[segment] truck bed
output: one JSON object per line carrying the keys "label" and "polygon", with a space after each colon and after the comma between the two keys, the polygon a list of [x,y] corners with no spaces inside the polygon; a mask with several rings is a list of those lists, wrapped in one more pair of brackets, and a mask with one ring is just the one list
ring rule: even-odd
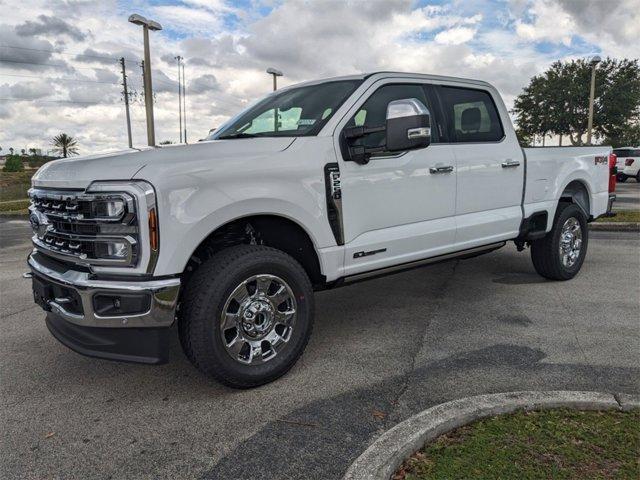
{"label": "truck bed", "polygon": [[589,215],[594,218],[606,213],[609,196],[609,173],[608,157],[612,149],[607,146],[591,146],[589,147],[536,147],[523,149],[526,157],[525,189],[524,194],[524,214],[526,218],[535,212],[545,210],[549,212],[549,220],[548,229],[550,229],[557,202],[565,189],[571,182],[578,181],[585,187],[589,195]]}

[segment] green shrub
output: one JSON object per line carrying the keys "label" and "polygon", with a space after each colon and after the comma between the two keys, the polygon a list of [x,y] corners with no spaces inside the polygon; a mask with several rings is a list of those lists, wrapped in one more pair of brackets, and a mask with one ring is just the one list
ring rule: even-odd
{"label": "green shrub", "polygon": [[4,166],[3,171],[8,172],[18,172],[24,170],[24,166],[21,157],[17,155],[8,155]]}
{"label": "green shrub", "polygon": [[45,157],[38,155],[33,155],[28,157],[28,163],[31,168],[38,168],[45,164],[47,162],[52,160],[53,159],[49,157]]}

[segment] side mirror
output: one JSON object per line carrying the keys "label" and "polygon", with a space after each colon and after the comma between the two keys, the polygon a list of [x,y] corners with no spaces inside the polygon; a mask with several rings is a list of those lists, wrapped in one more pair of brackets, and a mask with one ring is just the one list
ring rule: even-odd
{"label": "side mirror", "polygon": [[424,148],[430,145],[431,139],[431,130],[430,113],[427,107],[416,98],[411,98],[392,101],[388,104],[386,118],[386,150],[392,152]]}

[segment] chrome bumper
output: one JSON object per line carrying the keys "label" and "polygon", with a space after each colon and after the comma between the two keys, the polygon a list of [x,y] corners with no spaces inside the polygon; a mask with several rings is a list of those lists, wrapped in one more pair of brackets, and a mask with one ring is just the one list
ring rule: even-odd
{"label": "chrome bumper", "polygon": [[[45,301],[49,310],[65,320],[76,325],[85,327],[124,328],[137,328],[168,327],[173,324],[180,286],[180,279],[176,278],[141,281],[115,281],[93,280],[88,273],[70,269],[64,270],[58,270],[45,265],[38,258],[39,254],[34,252],[27,258],[31,272],[24,275],[28,277],[35,276],[46,282],[50,282],[74,291],[79,296],[82,308],[82,313],[71,312],[64,308],[66,298],[55,298]],[[150,307],[146,312],[132,315],[120,316],[101,316],[94,309],[94,297],[96,293],[105,294],[149,294],[151,298]]]}

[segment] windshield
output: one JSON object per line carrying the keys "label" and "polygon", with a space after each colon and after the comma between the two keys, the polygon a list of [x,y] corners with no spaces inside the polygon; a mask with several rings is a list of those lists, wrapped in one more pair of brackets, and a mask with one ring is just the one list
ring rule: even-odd
{"label": "windshield", "polygon": [[288,136],[303,136],[316,135],[335,112],[360,84],[361,80],[345,80],[329,82],[303,87],[288,89],[281,92],[267,97],[243,113],[234,121],[220,130],[211,134],[210,139],[265,137]]}

